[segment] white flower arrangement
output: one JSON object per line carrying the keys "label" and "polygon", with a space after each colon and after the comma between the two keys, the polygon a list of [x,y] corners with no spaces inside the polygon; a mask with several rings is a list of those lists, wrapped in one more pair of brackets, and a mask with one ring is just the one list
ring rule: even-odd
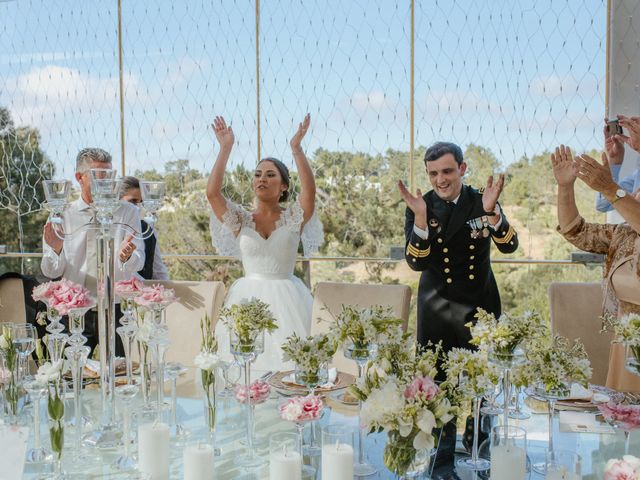
{"label": "white flower arrangement", "polygon": [[63,371],[64,363],[64,359],[60,359],[54,362],[47,361],[39,367],[37,372],[35,376],[36,381],[43,385],[53,382],[59,379]]}
{"label": "white flower arrangement", "polygon": [[394,345],[385,345],[378,357],[370,365],[366,375],[348,390],[362,402],[361,424],[372,432],[386,431],[389,437],[384,453],[384,463],[392,472],[403,475],[415,457],[417,450],[432,449],[435,445],[434,429],[442,426],[453,417],[454,410],[444,390],[434,383],[433,378],[441,349],[439,345],[432,349],[425,349],[417,352],[413,344],[405,338]]}
{"label": "white flower arrangement", "polygon": [[606,315],[602,317],[602,331],[615,332],[616,336],[625,342],[631,345],[640,347],[640,314],[629,314],[618,318],[611,315]]}
{"label": "white flower arrangement", "polygon": [[536,337],[548,331],[547,323],[537,312],[527,311],[520,315],[512,315],[503,313],[497,320],[494,314],[479,308],[474,317],[478,320],[474,323],[470,321],[466,326],[470,328],[472,338],[470,344],[504,355],[513,354],[516,348],[525,341]]}
{"label": "white flower arrangement", "polygon": [[282,354],[283,361],[292,361],[296,364],[296,368],[303,374],[307,376],[315,376],[322,365],[330,362],[336,351],[336,346],[328,334],[320,334],[303,338],[294,333],[288,337],[286,341],[282,346],[283,356]]}
{"label": "white flower arrangement", "polygon": [[443,365],[447,378],[446,382],[450,389],[459,395],[465,400],[469,400],[475,398],[483,396],[486,392],[494,388],[500,377],[500,373],[495,365],[489,362],[487,352],[484,350],[473,351],[461,348],[454,348],[447,353],[447,357]]}
{"label": "white flower arrangement", "polygon": [[376,344],[382,340],[391,341],[398,339],[399,327],[403,321],[394,315],[391,308],[378,305],[367,308],[363,308],[353,305],[343,305],[341,310],[334,318],[331,330],[336,339],[338,346],[346,341],[352,342],[355,348],[365,350],[372,344]]}
{"label": "white flower arrangement", "polygon": [[554,334],[538,337],[529,343],[526,354],[526,370],[520,374],[528,376],[529,384],[537,383],[544,387],[546,393],[567,391],[573,382],[586,386],[592,373],[590,363],[583,345],[580,340],[576,340],[572,343],[567,338]]}
{"label": "white flower arrangement", "polygon": [[217,368],[222,367],[224,363],[217,353],[218,345],[209,317],[206,315],[200,320],[201,338],[201,350],[196,356],[194,360],[194,364],[200,371],[200,376],[204,394],[206,419],[210,432],[215,428],[216,416],[216,396],[215,392],[216,374]]}
{"label": "white flower arrangement", "polygon": [[251,298],[240,303],[228,306],[221,309],[219,316],[221,321],[233,332],[237,335],[241,346],[249,346],[254,343],[256,335],[263,331],[271,332],[278,328],[276,320],[271,312],[268,304],[256,298]]}

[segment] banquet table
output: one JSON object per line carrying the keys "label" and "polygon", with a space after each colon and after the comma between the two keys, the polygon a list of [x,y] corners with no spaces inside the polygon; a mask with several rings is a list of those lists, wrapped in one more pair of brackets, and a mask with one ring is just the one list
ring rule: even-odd
{"label": "banquet table", "polygon": [[[218,428],[216,434],[216,443],[222,453],[215,461],[215,479],[268,478],[268,465],[258,470],[243,470],[234,465],[234,458],[245,450],[242,441],[245,435],[243,408],[230,399],[218,403]],[[556,448],[571,450],[581,454],[583,479],[602,479],[604,465],[609,458],[621,458],[624,452],[624,434],[620,431],[604,434],[559,432],[557,414],[554,423],[554,440]],[[195,392],[194,372],[190,371],[181,383],[178,405],[178,421],[186,426],[191,432],[185,443],[194,443],[204,437],[203,402]],[[255,407],[256,434],[265,438],[257,443],[257,452],[268,459],[269,435],[282,431],[296,432],[294,424],[279,419],[277,407],[282,398],[273,391],[270,400]],[[524,427],[527,433],[529,459],[534,463],[544,458],[544,452],[548,439],[548,422],[546,413],[532,413],[531,418],[523,421],[510,420],[510,424]],[[121,452],[115,450],[106,450],[98,452],[98,460],[82,467],[81,471],[67,471],[69,478],[95,479],[144,478],[116,471],[111,465]],[[386,434],[369,434],[365,438],[365,451],[368,459],[378,470],[376,474],[362,478],[373,479],[385,479],[396,478],[383,465],[382,458]],[[357,407],[344,405],[329,397],[322,419],[318,422],[321,426],[336,422],[357,428]],[[432,474],[434,479],[476,479],[489,478],[486,473],[477,474],[446,465],[436,469]],[[182,479],[182,450],[184,443],[180,444],[172,440],[171,447],[170,479]],[[99,412],[99,395],[97,391],[85,390],[84,412]],[[49,467],[41,465],[26,465],[24,479],[40,478]],[[67,427],[64,456],[73,455],[73,427]],[[640,432],[631,433],[630,453],[640,456]],[[44,445],[48,445],[48,436],[44,423],[42,429]],[[533,480],[545,478],[537,473],[531,472],[529,478]],[[319,456],[310,461],[306,461],[319,469]],[[66,401],[68,413],[72,413],[72,399]],[[463,448],[458,438],[457,452],[464,452]],[[43,420],[47,421],[43,401]],[[500,423],[502,418],[496,417],[493,422]],[[164,401],[169,402],[170,398],[167,394]],[[354,443],[358,439],[354,433]],[[321,478],[319,471],[316,478]]]}

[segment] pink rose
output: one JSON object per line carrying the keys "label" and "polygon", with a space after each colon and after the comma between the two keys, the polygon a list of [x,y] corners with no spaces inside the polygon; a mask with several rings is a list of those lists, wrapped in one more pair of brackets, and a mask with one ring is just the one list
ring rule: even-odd
{"label": "pink rose", "polygon": [[135,302],[142,307],[154,308],[155,307],[165,307],[177,300],[174,289],[165,289],[165,287],[159,284],[157,284],[150,287],[145,287],[141,290],[139,295],[135,298]]}
{"label": "pink rose", "polygon": [[293,397],[289,399],[279,407],[280,417],[285,420],[289,421],[300,422],[314,420],[321,416],[324,404],[319,396],[313,395],[309,395],[304,397]]}
{"label": "pink rose", "polygon": [[598,406],[604,418],[609,422],[617,424],[621,429],[630,430],[640,427],[640,405],[635,405],[617,404],[613,402],[608,402],[607,404]]}
{"label": "pink rose", "polygon": [[[270,386],[265,382],[257,380],[250,385],[249,390],[249,402],[254,405],[262,403],[269,398],[270,390]],[[247,403],[246,387],[242,385],[237,385],[235,388],[235,398],[240,403]]]}
{"label": "pink rose", "polygon": [[406,399],[415,399],[419,396],[428,401],[434,398],[440,391],[439,387],[437,386],[432,378],[426,376],[424,377],[417,377],[405,388],[404,395]]}
{"label": "pink rose", "polygon": [[115,290],[116,294],[125,297],[132,297],[138,294],[141,290],[145,288],[144,283],[135,277],[130,278],[132,279],[120,281],[115,284]]}
{"label": "pink rose", "polygon": [[56,282],[51,282],[39,286],[40,290],[34,289],[33,298],[46,302],[48,306],[57,310],[60,315],[67,315],[71,309],[82,308],[89,308],[95,306],[96,302],[87,289],[64,278]]}

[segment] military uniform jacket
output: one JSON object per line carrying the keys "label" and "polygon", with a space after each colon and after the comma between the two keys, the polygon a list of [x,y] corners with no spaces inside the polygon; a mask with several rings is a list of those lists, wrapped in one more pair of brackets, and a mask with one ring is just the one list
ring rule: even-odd
{"label": "military uniform jacket", "polygon": [[405,234],[406,240],[405,257],[408,264],[413,270],[422,271],[418,292],[417,339],[419,344],[424,345],[429,341],[436,343],[442,341],[445,352],[454,347],[469,347],[470,333],[465,324],[473,320],[476,309],[480,307],[497,315],[501,313],[500,296],[490,264],[490,249],[493,242],[502,253],[513,253],[518,247],[517,234],[502,211],[502,221],[497,230],[490,227],[475,232],[476,238],[472,238],[473,229],[469,222],[487,215],[483,209],[481,192],[464,184],[457,204],[448,203],[439,198],[433,190],[423,196],[427,206],[428,239],[424,240],[414,232],[414,213],[407,207],[405,222]]}

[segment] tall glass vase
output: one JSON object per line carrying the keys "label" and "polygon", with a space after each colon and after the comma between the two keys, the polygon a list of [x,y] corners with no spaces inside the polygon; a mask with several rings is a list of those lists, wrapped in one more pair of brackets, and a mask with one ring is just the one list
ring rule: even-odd
{"label": "tall glass vase", "polygon": [[547,457],[544,462],[539,462],[533,465],[533,470],[542,474],[546,474],[548,463],[554,461],[554,446],[553,423],[556,401],[568,398],[570,394],[570,385],[562,385],[558,387],[550,389],[546,389],[544,385],[539,385],[534,388],[534,394],[538,397],[545,399],[547,401],[548,409],[548,440]]}
{"label": "tall glass vase", "polygon": [[216,433],[217,411],[217,402],[216,383],[215,378],[216,372],[215,371],[200,370],[203,403],[205,424],[206,427],[207,441],[213,449],[214,455],[220,455],[220,449],[216,447]]}
{"label": "tall glass vase", "polygon": [[[323,363],[313,370],[308,370],[296,364],[295,375],[295,379],[296,383],[306,386],[309,390],[308,395],[315,395],[315,389],[328,381],[328,371],[327,364]],[[321,454],[321,448],[317,436],[316,421],[312,420],[310,423],[311,432],[309,444],[305,445],[301,437],[301,442],[303,454],[309,456],[317,456]]]}
{"label": "tall glass vase", "polygon": [[[370,343],[361,343],[347,342],[344,349],[344,356],[356,362],[358,369],[358,376],[361,380],[364,374],[364,369],[369,360],[375,357],[377,350],[377,345]],[[362,401],[359,401],[358,413],[359,417],[358,426],[358,455],[354,467],[354,476],[367,476],[375,474],[377,470],[374,466],[367,462],[364,451],[364,433],[361,427],[361,419]]]}
{"label": "tall glass vase", "polygon": [[506,435],[511,431],[508,429],[509,411],[509,398],[511,390],[511,384],[510,380],[511,374],[511,370],[516,366],[522,364],[525,360],[524,351],[518,347],[508,351],[493,349],[489,354],[489,361],[502,369],[502,379],[503,383],[502,387],[503,403],[502,416],[503,414],[503,425],[505,428],[501,431]]}
{"label": "tall glass vase", "polygon": [[257,332],[250,338],[243,338],[237,335],[232,329],[230,332],[230,351],[243,366],[244,374],[245,391],[248,398],[245,404],[246,424],[246,443],[247,451],[243,456],[236,457],[235,462],[236,465],[248,468],[254,468],[259,467],[267,463],[267,462],[256,454],[254,450],[253,440],[254,422],[253,407],[250,397],[251,373],[251,364],[264,350],[264,332]]}
{"label": "tall glass vase", "polygon": [[42,463],[51,462],[53,458],[52,452],[48,449],[42,446],[41,441],[40,408],[41,404],[41,400],[47,393],[47,387],[37,380],[31,380],[25,383],[25,388],[32,401],[33,415],[33,443],[32,448],[27,451],[26,458],[26,463]]}
{"label": "tall glass vase", "polygon": [[473,409],[474,415],[473,419],[474,423],[474,431],[471,457],[459,458],[456,462],[456,466],[466,469],[476,471],[484,471],[490,469],[490,461],[479,457],[478,448],[478,442],[480,430],[480,415],[482,396],[476,396],[473,400]]}
{"label": "tall glass vase", "polygon": [[64,403],[66,388],[66,382],[61,378],[48,382],[47,401],[47,406],[50,441],[50,447],[53,454],[53,460],[54,470],[53,475],[47,478],[59,480],[65,478],[65,474],[62,470],[62,459],[65,437],[65,407]]}
{"label": "tall glass vase", "polygon": [[168,328],[164,319],[165,307],[153,309],[153,325],[150,339],[148,344],[152,351],[155,363],[156,385],[156,405],[158,412],[162,411],[164,403],[164,367],[165,363],[164,358],[166,351],[170,345]]}

